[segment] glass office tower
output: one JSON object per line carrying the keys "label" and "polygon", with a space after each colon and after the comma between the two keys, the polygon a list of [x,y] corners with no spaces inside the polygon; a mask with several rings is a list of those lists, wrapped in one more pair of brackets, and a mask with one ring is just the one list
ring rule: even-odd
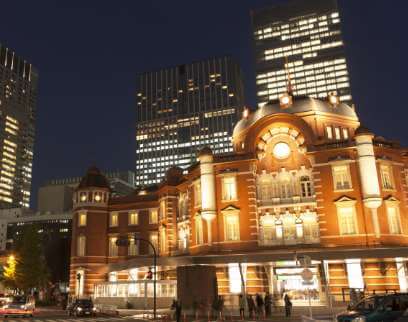
{"label": "glass office tower", "polygon": [[256,67],[256,81],[258,105],[262,105],[269,101],[278,99],[280,95],[287,90],[287,69],[290,74],[294,95],[305,95],[313,97],[324,98],[330,92],[336,92],[340,100],[350,104],[352,99],[344,45],[342,38],[340,17],[336,0],[298,0],[281,5],[263,9],[252,12],[252,17],[255,47]]}
{"label": "glass office tower", "polygon": [[242,111],[244,104],[243,84],[240,67],[231,57],[213,58],[177,66],[144,73],[139,76],[139,89],[137,95],[136,165],[136,185],[140,186],[158,183],[162,180],[167,169],[172,166],[187,167],[196,161],[196,152],[204,146],[210,146],[215,153],[223,153],[232,151],[231,139],[233,127]]}
{"label": "glass office tower", "polygon": [[36,111],[37,88],[38,76],[36,71],[31,64],[26,61],[10,49],[0,44],[0,151],[1,155],[0,166],[0,208],[29,207],[31,184]]}

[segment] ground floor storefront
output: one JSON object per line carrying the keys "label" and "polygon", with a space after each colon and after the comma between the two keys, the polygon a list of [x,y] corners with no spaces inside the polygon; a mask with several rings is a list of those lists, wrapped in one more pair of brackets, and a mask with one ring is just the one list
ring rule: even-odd
{"label": "ground floor storefront", "polygon": [[[283,294],[288,294],[295,306],[324,306],[336,302],[347,302],[357,294],[378,294],[392,292],[407,291],[408,284],[407,280],[408,274],[407,266],[408,252],[405,248],[397,249],[376,248],[378,249],[361,250],[311,251],[279,253],[267,252],[247,254],[212,255],[202,256],[182,256],[175,258],[158,258],[156,291],[158,307],[167,307],[175,297],[196,297],[195,292],[209,293],[207,298],[214,297],[214,293],[222,296],[226,307],[237,307],[239,294],[252,295],[270,293],[274,307],[283,305]],[[140,259],[110,265],[107,281],[95,284],[93,295],[96,301],[115,304],[120,307],[128,305],[137,308],[151,308],[153,293],[153,285],[154,269],[151,265],[151,258]],[[211,300],[201,300],[201,303],[192,303],[196,306],[211,306]],[[303,274],[306,267],[310,276],[305,280]],[[203,290],[212,284],[214,292]]]}

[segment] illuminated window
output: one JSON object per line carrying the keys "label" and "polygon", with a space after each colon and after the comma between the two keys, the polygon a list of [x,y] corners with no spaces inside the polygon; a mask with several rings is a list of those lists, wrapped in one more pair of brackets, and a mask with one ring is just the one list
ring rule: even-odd
{"label": "illuminated window", "polygon": [[[158,252],[158,233],[157,231],[153,231],[149,233],[149,240],[153,245],[155,248],[156,252]],[[153,249],[152,251],[151,246],[149,246],[149,254],[153,254]]]}
{"label": "illuminated window", "polygon": [[166,203],[164,199],[160,201],[160,219],[164,219],[166,214]]}
{"label": "illuminated window", "polygon": [[138,255],[138,243],[133,236],[130,236],[128,240],[129,241],[128,252],[128,256],[134,256]]}
{"label": "illuminated window", "polygon": [[332,127],[330,126],[326,126],[326,134],[328,139],[332,139],[333,138],[333,134]]}
{"label": "illuminated window", "polygon": [[246,279],[246,265],[242,265],[242,278],[241,276],[240,267],[239,269],[239,264],[235,263],[232,263],[228,264],[228,271],[229,287],[230,293],[234,294],[238,294],[242,292],[242,280],[243,278],[245,283]]}
{"label": "illuminated window", "polygon": [[109,243],[108,248],[109,256],[112,257],[118,256],[118,245],[116,244],[117,240],[117,237],[109,237]]}
{"label": "illuminated window", "polygon": [[158,222],[158,210],[156,209],[150,209],[149,212],[149,224],[157,224]]}
{"label": "illuminated window", "polygon": [[85,256],[86,250],[85,252],[86,246],[86,237],[82,235],[79,235],[77,239],[77,256]]}
{"label": "illuminated window", "polygon": [[110,212],[109,226],[112,227],[117,227],[118,225],[119,220],[119,216],[118,212],[112,212],[111,214]]}
{"label": "illuminated window", "polygon": [[348,282],[350,288],[363,289],[364,289],[364,282],[360,259],[346,259],[347,274]]}
{"label": "illuminated window", "polygon": [[200,181],[199,181],[194,184],[194,205],[196,206],[200,206],[201,204],[201,185]]}
{"label": "illuminated window", "polygon": [[343,134],[343,139],[347,140],[349,137],[348,129],[347,128],[343,128],[342,130]]}
{"label": "illuminated window", "polygon": [[335,136],[336,140],[340,140],[341,139],[340,132],[340,128],[336,127],[335,130]]}
{"label": "illuminated window", "polygon": [[387,214],[390,234],[401,234],[401,227],[399,210],[398,205],[387,205]]}
{"label": "illuminated window", "polygon": [[167,248],[166,245],[166,228],[164,227],[160,227],[160,251],[161,253],[165,253]]}
{"label": "illuminated window", "polygon": [[203,244],[203,225],[201,216],[196,216],[195,219],[195,240],[197,245]]}
{"label": "illuminated window", "polygon": [[380,171],[382,186],[383,189],[387,189],[390,190],[394,189],[393,179],[392,172],[392,167],[389,165],[381,164],[380,167]]}
{"label": "illuminated window", "polygon": [[335,191],[342,190],[348,190],[352,188],[351,181],[350,170],[348,165],[341,165],[337,166],[332,166],[332,173],[333,177],[334,189]]}
{"label": "illuminated window", "polygon": [[239,214],[238,212],[228,212],[224,214],[225,235],[225,240],[230,241],[236,241],[240,239]]}
{"label": "illuminated window", "polygon": [[357,234],[357,224],[356,219],[355,206],[338,206],[337,210],[339,226],[340,234],[343,235],[350,235]]}
{"label": "illuminated window", "polygon": [[223,177],[222,180],[222,199],[225,201],[236,200],[237,198],[236,180],[236,176],[230,176],[228,177]]}
{"label": "illuminated window", "polygon": [[131,225],[138,225],[138,221],[139,217],[138,216],[138,212],[134,211],[130,211],[132,212],[129,212],[128,217],[128,224]]}
{"label": "illuminated window", "polygon": [[86,226],[87,222],[87,213],[82,211],[78,213],[78,225],[79,227],[83,226]]}

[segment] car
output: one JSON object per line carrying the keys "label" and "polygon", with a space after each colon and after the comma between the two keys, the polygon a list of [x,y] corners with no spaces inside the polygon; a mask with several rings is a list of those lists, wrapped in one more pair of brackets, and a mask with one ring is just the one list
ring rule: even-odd
{"label": "car", "polygon": [[395,294],[374,295],[365,298],[353,306],[349,306],[346,312],[343,312],[337,315],[337,322],[391,322],[399,320],[408,313],[408,293],[393,293]]}
{"label": "car", "polygon": [[16,295],[11,297],[9,301],[3,304],[0,310],[0,315],[6,317],[14,315],[23,316],[28,316],[33,317],[35,309],[35,300],[33,296]]}
{"label": "car", "polygon": [[69,316],[96,316],[97,311],[93,304],[92,300],[88,299],[77,299],[67,306],[67,312]]}

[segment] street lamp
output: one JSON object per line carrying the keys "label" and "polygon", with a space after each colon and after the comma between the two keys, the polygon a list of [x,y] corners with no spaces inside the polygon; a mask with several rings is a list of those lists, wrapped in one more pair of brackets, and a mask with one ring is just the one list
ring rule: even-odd
{"label": "street lamp", "polygon": [[[153,275],[153,315],[155,320],[156,318],[156,283],[157,275],[156,277],[157,254],[156,249],[152,242],[146,239],[140,238],[137,233],[133,236],[135,241],[139,241],[146,242],[152,248],[154,257],[153,256],[153,261],[154,271],[152,275]],[[121,246],[128,246],[130,241],[126,238],[118,238],[116,242],[116,245]]]}
{"label": "street lamp", "polygon": [[157,270],[156,266],[157,262],[157,254],[156,249],[152,242],[146,239],[141,238],[136,234],[135,234],[134,238],[135,242],[136,240],[146,242],[152,248],[154,257],[153,258],[153,264],[154,268],[153,277],[153,315],[154,321],[156,318],[156,283],[157,275],[156,277]]}

